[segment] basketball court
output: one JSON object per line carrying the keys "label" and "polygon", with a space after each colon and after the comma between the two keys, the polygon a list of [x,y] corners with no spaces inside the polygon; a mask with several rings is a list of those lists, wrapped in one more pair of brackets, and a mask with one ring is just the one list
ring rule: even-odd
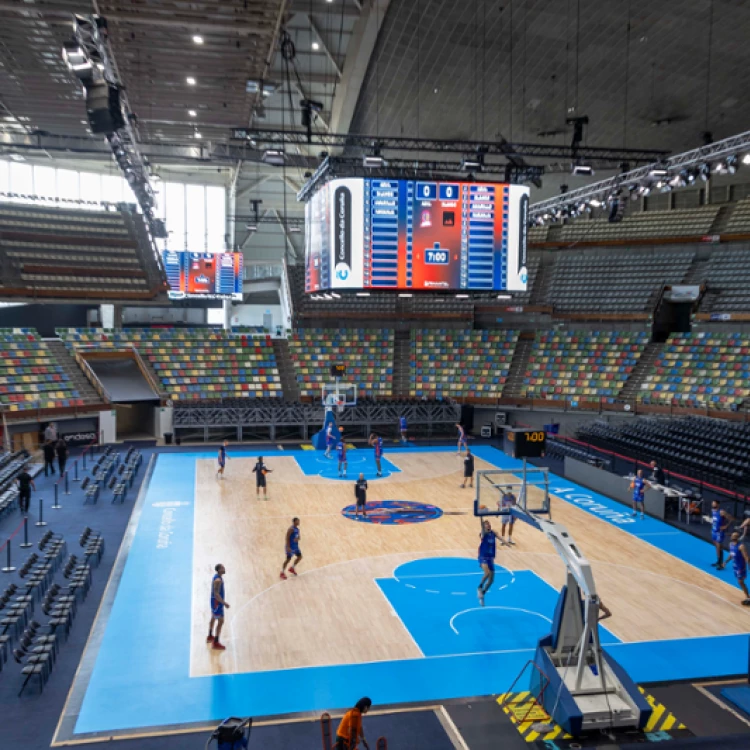
{"label": "basketball court", "polygon": [[[376,479],[372,448],[348,451],[348,477],[338,478],[336,458],[325,459],[321,451],[283,450],[263,454],[268,469],[268,499],[257,498],[252,468],[258,453],[230,448],[225,480],[217,480],[214,451],[160,454],[152,463],[55,738],[57,743],[83,741],[93,737],[147,734],[211,723],[226,716],[288,717],[344,708],[366,692],[378,706],[504,693],[533,654],[537,641],[548,632],[566,568],[543,533],[517,521],[513,547],[498,548],[496,580],[482,608],[477,601],[479,521],[473,514],[474,490],[461,488],[463,462],[452,448],[392,448],[386,444],[382,479]],[[710,546],[654,519],[634,520],[624,506],[551,474],[551,517],[565,525],[593,566],[598,592],[613,614],[601,631],[602,643],[637,682],[725,677],[743,672],[747,665],[735,662],[744,649],[750,617],[729,571],[714,571]],[[223,638],[227,651],[213,651],[207,643],[210,582],[218,562],[224,563],[228,609]],[[280,581],[285,535],[294,515],[300,518],[302,560],[298,577]],[[510,483],[519,481],[520,462],[487,445],[475,448],[476,470],[502,470]],[[369,482],[367,523],[352,517],[354,481],[363,472]]]}

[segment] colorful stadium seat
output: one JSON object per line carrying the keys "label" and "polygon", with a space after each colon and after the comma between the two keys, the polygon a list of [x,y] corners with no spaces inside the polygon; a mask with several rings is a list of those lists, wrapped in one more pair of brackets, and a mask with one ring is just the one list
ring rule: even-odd
{"label": "colorful stadium seat", "polygon": [[341,363],[347,365],[346,382],[356,383],[358,397],[380,398],[392,396],[393,373],[394,331],[387,329],[374,330],[360,329],[300,329],[294,331],[289,341],[290,356],[295,368],[301,397],[322,397],[322,386],[332,381],[328,370],[332,364]]}
{"label": "colorful stadium seat", "polygon": [[265,336],[229,333],[219,329],[194,328],[176,329],[67,329],[57,332],[70,347],[95,346],[99,348],[114,348],[132,344],[151,365],[160,379],[164,390],[172,397],[179,400],[214,399],[237,397],[280,397],[282,393],[272,340]]}
{"label": "colorful stadium seat", "polygon": [[410,395],[417,397],[440,398],[497,398],[500,394],[507,378],[519,331],[505,330],[490,331],[479,330],[425,329],[412,332],[412,346],[410,370]]}
{"label": "colorful stadium seat", "polygon": [[664,351],[654,364],[641,387],[640,395],[646,403],[658,403],[692,407],[709,407],[717,409],[733,409],[750,395],[750,335],[746,334],[702,331],[702,332],[672,334],[666,343]]}
{"label": "colorful stadium seat", "polygon": [[648,332],[627,333],[584,331],[561,331],[552,333],[540,333],[534,343],[523,382],[522,394],[527,397],[557,399],[581,398],[585,400],[605,398],[611,402],[615,400],[638,361],[649,339]]}
{"label": "colorful stadium seat", "polygon": [[0,343],[3,353],[0,363],[0,407],[12,412],[34,409],[64,408],[84,405],[84,401],[50,351],[47,346],[33,329],[0,329]]}

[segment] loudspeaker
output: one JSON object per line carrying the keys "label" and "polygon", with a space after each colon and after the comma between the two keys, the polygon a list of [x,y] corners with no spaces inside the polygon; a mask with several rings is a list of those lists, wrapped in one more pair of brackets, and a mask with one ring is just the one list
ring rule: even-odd
{"label": "loudspeaker", "polygon": [[474,420],[474,406],[465,404],[461,406],[461,422],[467,433],[471,432],[473,430]]}
{"label": "loudspeaker", "polygon": [[120,103],[120,89],[106,82],[101,82],[86,88],[86,106],[89,123],[93,133],[109,135],[114,133],[125,125]]}

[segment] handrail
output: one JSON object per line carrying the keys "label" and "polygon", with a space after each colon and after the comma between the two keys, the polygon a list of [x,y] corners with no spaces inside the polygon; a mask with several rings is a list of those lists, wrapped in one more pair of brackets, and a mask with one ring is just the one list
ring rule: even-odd
{"label": "handrail", "polygon": [[283,321],[282,330],[286,330],[291,327],[291,323],[294,319],[294,307],[293,300],[289,278],[289,268],[285,256],[282,260],[282,265],[283,271],[281,284],[282,284],[284,291],[282,299],[286,298],[288,307],[287,314],[287,319]]}
{"label": "handrail", "polygon": [[107,390],[96,375],[91,367],[85,358],[77,348],[73,348],[75,358],[84,373],[101,398],[107,403],[111,403],[111,396]]}
{"label": "handrail", "polygon": [[136,361],[141,372],[157,396],[161,398],[162,390],[142,357],[135,344],[130,344]]}

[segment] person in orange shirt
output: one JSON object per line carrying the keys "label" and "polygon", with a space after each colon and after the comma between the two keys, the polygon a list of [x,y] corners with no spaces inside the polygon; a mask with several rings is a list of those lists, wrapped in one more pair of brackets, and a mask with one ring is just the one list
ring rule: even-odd
{"label": "person in orange shirt", "polygon": [[335,750],[356,750],[359,746],[359,739],[361,738],[363,746],[368,750],[370,750],[364,736],[362,724],[362,716],[368,712],[372,704],[371,698],[363,697],[356,703],[355,707],[346,712],[342,718],[336,733],[336,743]]}

